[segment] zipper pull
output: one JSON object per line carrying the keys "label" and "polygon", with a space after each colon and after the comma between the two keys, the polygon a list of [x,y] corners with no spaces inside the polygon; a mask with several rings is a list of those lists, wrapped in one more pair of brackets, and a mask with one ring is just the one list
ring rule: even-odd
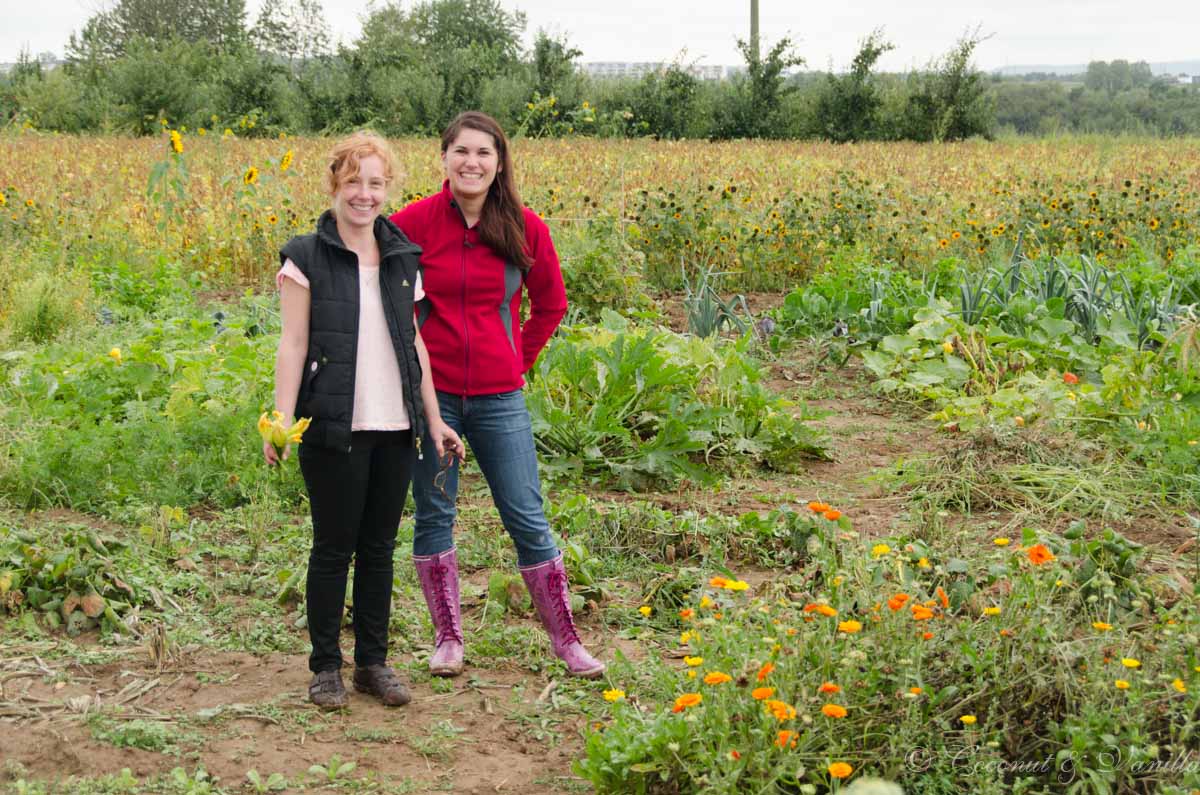
{"label": "zipper pull", "polygon": [[[418,432],[415,437],[415,444],[417,452],[417,456],[418,460],[423,460],[423,457],[421,445],[421,437]],[[414,424],[414,433],[416,433],[415,422]]]}

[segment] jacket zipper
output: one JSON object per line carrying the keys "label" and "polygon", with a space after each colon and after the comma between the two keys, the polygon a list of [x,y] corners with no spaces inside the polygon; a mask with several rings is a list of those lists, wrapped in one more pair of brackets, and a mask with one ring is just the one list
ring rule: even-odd
{"label": "jacket zipper", "polygon": [[461,294],[464,340],[464,376],[463,395],[469,394],[469,358],[470,346],[467,304],[467,284],[469,237],[469,230],[465,229],[464,234],[461,262],[462,263]]}
{"label": "jacket zipper", "polygon": [[404,399],[403,390],[408,389],[408,399],[405,406],[409,419],[418,460],[423,460],[421,441],[413,389],[413,374],[408,365],[408,357],[395,350],[394,339],[399,339],[403,345],[403,339],[398,326],[399,318],[394,316],[395,305],[392,299],[390,288],[386,275],[384,265],[387,258],[381,252],[379,278],[385,320],[388,324],[389,334],[393,341],[393,353],[397,358],[397,363],[407,375],[402,377],[402,400]]}
{"label": "jacket zipper", "polygon": [[[359,272],[359,257],[354,251],[344,248],[353,257],[356,294],[355,309],[353,350],[355,354],[355,361],[357,362],[359,327],[361,308],[361,278]],[[356,387],[356,368],[350,368],[351,386],[350,395],[354,395]],[[351,402],[351,440],[353,432],[353,396]],[[352,452],[352,443],[347,444],[347,453]]]}

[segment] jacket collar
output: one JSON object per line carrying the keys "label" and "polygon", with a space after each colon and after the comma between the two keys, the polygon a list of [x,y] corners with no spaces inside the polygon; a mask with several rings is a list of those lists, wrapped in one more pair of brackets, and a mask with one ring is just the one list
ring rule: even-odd
{"label": "jacket collar", "polygon": [[[374,235],[379,246],[381,261],[389,257],[406,253],[420,254],[421,250],[419,246],[411,242],[397,226],[384,216],[376,216],[374,227]],[[316,231],[318,238],[329,245],[342,250],[349,251],[341,239],[337,229],[336,219],[332,210],[326,209],[318,219]]]}

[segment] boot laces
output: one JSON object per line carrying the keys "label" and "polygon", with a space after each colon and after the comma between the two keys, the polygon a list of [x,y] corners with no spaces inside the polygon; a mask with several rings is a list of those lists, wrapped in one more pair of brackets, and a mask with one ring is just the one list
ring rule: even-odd
{"label": "boot laces", "polygon": [[563,630],[564,638],[568,643],[581,643],[570,607],[568,580],[566,574],[558,571],[552,571],[547,578],[547,587],[552,598],[553,607],[560,626]]}
{"label": "boot laces", "polygon": [[451,598],[447,575],[449,570],[447,566],[439,562],[434,565],[432,569],[434,589],[434,604],[437,615],[437,635],[435,640],[438,645],[447,640],[455,640],[461,643],[462,638],[457,629],[453,620],[453,612],[451,606]]}

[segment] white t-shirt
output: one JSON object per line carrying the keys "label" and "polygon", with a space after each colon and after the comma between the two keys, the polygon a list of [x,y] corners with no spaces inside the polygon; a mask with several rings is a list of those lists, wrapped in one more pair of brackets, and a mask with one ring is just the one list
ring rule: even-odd
{"label": "white t-shirt", "polygon": [[[392,431],[409,429],[412,425],[403,400],[401,372],[383,310],[378,266],[368,267],[359,265],[359,321],[356,357],[356,374],[352,431],[379,430]],[[291,259],[287,259],[277,275],[276,282],[281,289],[284,278],[289,278],[302,287],[309,290],[309,281]],[[424,297],[419,272],[414,285],[414,303]]]}

